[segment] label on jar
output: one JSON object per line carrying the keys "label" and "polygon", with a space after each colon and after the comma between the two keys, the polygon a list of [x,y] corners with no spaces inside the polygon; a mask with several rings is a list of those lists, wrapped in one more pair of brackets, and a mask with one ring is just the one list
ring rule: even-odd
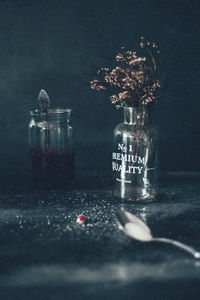
{"label": "label on jar", "polygon": [[[130,178],[129,174],[134,175],[138,175],[143,173],[145,165],[145,158],[141,156],[134,154],[132,145],[126,146],[124,144],[118,143],[117,152],[113,152],[112,155],[112,170],[115,172],[120,172],[121,174],[121,178],[125,179],[125,175],[127,174],[127,179],[131,179]],[[117,182],[122,180],[120,178],[116,178]],[[131,180],[127,180],[128,183],[131,183]]]}

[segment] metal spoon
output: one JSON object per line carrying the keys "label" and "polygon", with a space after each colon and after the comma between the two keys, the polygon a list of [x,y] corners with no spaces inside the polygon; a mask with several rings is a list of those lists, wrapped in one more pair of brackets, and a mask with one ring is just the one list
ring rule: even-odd
{"label": "metal spoon", "polygon": [[197,251],[193,248],[175,240],[170,239],[166,238],[155,238],[153,237],[150,229],[144,222],[134,215],[129,212],[122,209],[120,209],[116,214],[117,219],[120,229],[124,231],[125,234],[137,240],[144,242],[162,242],[171,244],[180,248],[193,255],[195,258],[200,259],[200,252]]}

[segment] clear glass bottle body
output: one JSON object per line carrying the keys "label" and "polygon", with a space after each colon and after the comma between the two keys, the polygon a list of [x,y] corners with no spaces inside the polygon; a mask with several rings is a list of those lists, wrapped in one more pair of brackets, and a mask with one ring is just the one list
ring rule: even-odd
{"label": "clear glass bottle body", "polygon": [[112,158],[113,182],[113,194],[114,196],[123,200],[134,201],[141,201],[143,200],[152,201],[156,195],[157,191],[158,172],[157,168],[158,162],[158,134],[156,129],[151,124],[148,111],[146,107],[141,107],[137,108],[131,107],[124,107],[124,122],[117,125],[114,131],[114,138]]}
{"label": "clear glass bottle body", "polygon": [[42,113],[40,110],[36,110],[30,111],[29,136],[29,150],[30,172],[32,179],[35,183],[53,186],[53,185],[67,182],[69,180],[73,179],[74,175],[74,164],[75,158],[73,144],[73,130],[71,122],[71,109],[49,109],[47,114]]}

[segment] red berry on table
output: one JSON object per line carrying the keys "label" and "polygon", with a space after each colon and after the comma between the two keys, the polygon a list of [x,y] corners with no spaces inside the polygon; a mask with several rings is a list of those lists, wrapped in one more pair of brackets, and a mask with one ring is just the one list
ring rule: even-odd
{"label": "red berry on table", "polygon": [[85,223],[85,219],[84,215],[80,214],[82,215],[77,216],[76,222],[81,225]]}

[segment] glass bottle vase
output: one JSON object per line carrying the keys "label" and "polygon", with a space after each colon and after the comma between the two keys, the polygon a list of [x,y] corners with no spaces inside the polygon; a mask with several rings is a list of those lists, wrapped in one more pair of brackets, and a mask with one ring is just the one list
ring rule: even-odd
{"label": "glass bottle vase", "polygon": [[157,191],[158,172],[157,168],[158,162],[157,160],[158,156],[158,134],[156,129],[152,126],[148,109],[145,105],[141,107],[123,107],[124,117],[124,122],[117,125],[114,131],[114,138],[112,158],[113,182],[113,195],[121,200],[134,201],[151,201],[155,198]]}

